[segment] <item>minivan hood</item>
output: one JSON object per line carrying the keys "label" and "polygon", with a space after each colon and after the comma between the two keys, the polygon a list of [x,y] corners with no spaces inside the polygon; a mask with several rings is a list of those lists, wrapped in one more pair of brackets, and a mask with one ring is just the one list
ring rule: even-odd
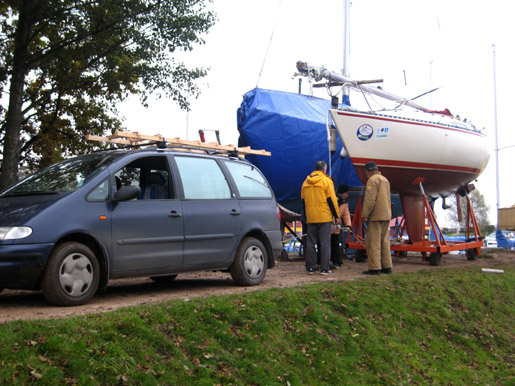
{"label": "minivan hood", "polygon": [[30,196],[0,198],[0,227],[11,226],[21,226],[27,224],[28,221],[40,213],[46,208],[50,206],[64,197],[64,194],[50,194],[52,195]]}

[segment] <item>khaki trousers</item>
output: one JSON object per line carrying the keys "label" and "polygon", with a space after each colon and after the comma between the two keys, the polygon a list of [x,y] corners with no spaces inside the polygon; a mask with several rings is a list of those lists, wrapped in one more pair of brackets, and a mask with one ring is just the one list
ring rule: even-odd
{"label": "khaki trousers", "polygon": [[392,267],[390,244],[389,221],[369,221],[367,226],[366,243],[366,247],[368,262],[368,266],[369,270],[378,270]]}

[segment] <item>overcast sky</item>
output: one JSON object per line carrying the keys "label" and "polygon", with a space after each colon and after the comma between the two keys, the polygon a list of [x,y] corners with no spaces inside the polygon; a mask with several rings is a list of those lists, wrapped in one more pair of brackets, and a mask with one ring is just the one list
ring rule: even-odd
{"label": "overcast sky", "polygon": [[[491,221],[496,223],[494,84],[494,64],[493,45],[496,45],[497,115],[499,143],[500,207],[515,205],[515,129],[508,117],[514,103],[515,35],[512,6],[504,0],[479,1],[473,0],[353,0],[351,7],[351,39],[350,76],[355,79],[385,79],[382,88],[397,95],[413,97],[436,87],[441,88],[429,96],[417,99],[418,104],[436,109],[449,108],[452,113],[471,120],[489,136],[489,146],[492,151],[489,165],[476,184],[491,209]],[[203,91],[199,99],[191,101],[191,112],[187,114],[179,109],[172,100],[151,100],[149,108],[145,109],[134,99],[120,106],[129,130],[198,140],[198,129],[218,129],[224,144],[237,143],[236,112],[245,93],[256,87],[293,92],[298,91],[298,79],[292,79],[298,59],[323,66],[333,71],[341,71],[343,59],[343,0],[260,0],[213,0],[209,7],[217,13],[219,20],[206,37],[206,44],[183,56],[186,63],[210,68],[209,75],[198,83]],[[303,92],[308,93],[307,81],[303,81]]]}

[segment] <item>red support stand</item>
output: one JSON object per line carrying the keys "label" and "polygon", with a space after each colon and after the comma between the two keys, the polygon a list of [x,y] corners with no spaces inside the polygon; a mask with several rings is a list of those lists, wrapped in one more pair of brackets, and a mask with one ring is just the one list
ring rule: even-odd
{"label": "red support stand", "polygon": [[[465,241],[447,241],[444,237],[430,204],[424,193],[423,197],[424,211],[424,222],[428,224],[429,230],[422,241],[412,242],[403,238],[406,230],[406,224],[404,216],[395,227],[390,230],[392,239],[391,244],[391,250],[398,255],[405,255],[409,252],[420,252],[424,260],[428,260],[431,265],[440,265],[441,261],[442,255],[454,251],[466,250],[466,255],[469,260],[474,260],[480,255],[483,244],[481,233],[468,195],[466,196],[467,202],[467,226],[466,230]],[[365,248],[365,224],[361,223],[361,219],[363,196],[363,192],[359,198],[353,218],[351,227],[353,232],[347,236],[346,243],[346,248],[357,250],[356,261],[364,261]]]}

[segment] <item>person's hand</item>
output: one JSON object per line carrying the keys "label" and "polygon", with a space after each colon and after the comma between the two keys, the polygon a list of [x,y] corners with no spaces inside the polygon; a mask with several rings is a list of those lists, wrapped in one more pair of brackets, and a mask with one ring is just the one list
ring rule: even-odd
{"label": "person's hand", "polygon": [[351,226],[347,226],[349,225],[345,226],[342,228],[343,232],[348,232],[348,233],[352,232],[352,230]]}
{"label": "person's hand", "polygon": [[368,217],[362,217],[361,220],[363,223],[368,222]]}
{"label": "person's hand", "polygon": [[340,218],[336,218],[335,220],[335,224],[337,225],[341,224],[341,219]]}

